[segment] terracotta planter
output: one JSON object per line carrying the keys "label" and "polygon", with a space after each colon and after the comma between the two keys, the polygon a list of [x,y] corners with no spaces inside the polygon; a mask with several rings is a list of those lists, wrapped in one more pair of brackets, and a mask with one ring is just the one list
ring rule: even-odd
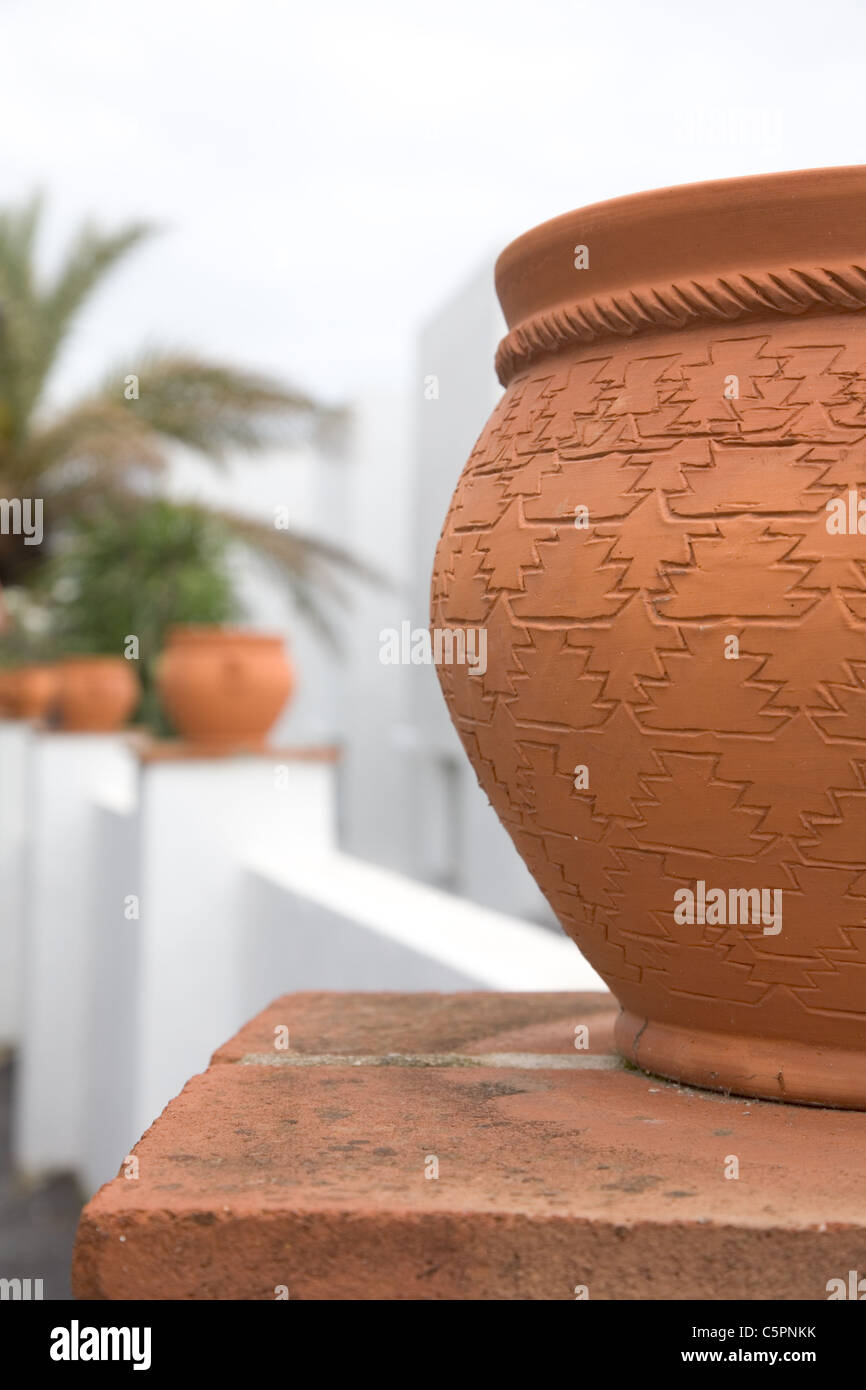
{"label": "terracotta planter", "polygon": [[191,743],[227,747],[261,747],[293,689],[294,680],[281,637],[244,630],[189,626],[173,628],[159,663],[158,687],[163,706],[179,733]]}
{"label": "terracotta planter", "polygon": [[58,697],[59,683],[56,668],[40,664],[17,668],[3,673],[0,683],[0,705],[8,716],[14,718],[40,720],[45,719],[55,706]]}
{"label": "terracotta planter", "polygon": [[479,780],[561,922],[621,1001],[617,1046],[642,1068],[699,1085],[785,1100],[866,1108],[866,268],[866,168],[854,167],[667,189],[582,209],[532,231],[508,247],[497,264],[497,288],[509,329],[497,358],[505,391],[458,484],[438,549],[433,584],[433,625],[442,628],[483,628],[487,635],[486,670],[453,663],[438,668],[446,700]]}
{"label": "terracotta planter", "polygon": [[60,727],[67,731],[92,732],[112,732],[121,729],[134,710],[139,698],[140,687],[133,663],[122,657],[84,656],[64,660],[58,665]]}
{"label": "terracotta planter", "polygon": [[12,706],[12,695],[14,671],[10,670],[0,670],[0,717],[9,718],[13,717]]}

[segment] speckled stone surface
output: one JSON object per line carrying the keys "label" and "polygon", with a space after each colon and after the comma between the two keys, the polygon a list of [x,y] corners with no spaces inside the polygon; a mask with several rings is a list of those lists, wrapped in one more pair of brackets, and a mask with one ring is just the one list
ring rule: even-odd
{"label": "speckled stone surface", "polygon": [[613,1002],[606,994],[297,994],[276,1001],[217,1052],[207,1073],[193,1078],[137,1145],[138,1177],[113,1179],[86,1206],[79,1229],[72,1275],[77,1297],[108,1299],[654,1299],[826,1299],[828,1280],[866,1269],[866,1115],[725,1097],[658,1080],[627,1067],[612,1051]]}

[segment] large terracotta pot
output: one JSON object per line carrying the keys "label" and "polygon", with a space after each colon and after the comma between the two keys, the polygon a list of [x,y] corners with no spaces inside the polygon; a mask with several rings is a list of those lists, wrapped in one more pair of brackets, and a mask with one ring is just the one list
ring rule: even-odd
{"label": "large terracotta pot", "polygon": [[13,718],[40,720],[46,718],[56,705],[59,689],[59,680],[56,668],[48,665],[39,664],[26,666],[4,672],[0,686],[0,701],[5,712]]}
{"label": "large terracotta pot", "polygon": [[89,732],[112,732],[122,728],[133,711],[139,699],[140,685],[132,663],[122,657],[98,656],[84,656],[64,660],[58,665],[60,727],[66,731]]}
{"label": "large terracotta pot", "polygon": [[293,689],[294,679],[282,638],[251,631],[205,626],[172,628],[159,664],[158,689],[165,709],[178,732],[192,743],[229,747],[261,747]]}
{"label": "large terracotta pot", "polygon": [[438,549],[433,582],[433,624],[441,628],[483,628],[488,636],[486,670],[458,663],[438,668],[447,703],[482,786],[561,922],[622,1003],[615,1037],[623,1055],[647,1070],[698,1085],[784,1100],[866,1108],[866,321],[866,169],[857,166],[667,189],[588,207],[546,224],[509,245],[497,263],[497,289],[510,331],[498,350],[498,371],[506,390],[460,478]]}

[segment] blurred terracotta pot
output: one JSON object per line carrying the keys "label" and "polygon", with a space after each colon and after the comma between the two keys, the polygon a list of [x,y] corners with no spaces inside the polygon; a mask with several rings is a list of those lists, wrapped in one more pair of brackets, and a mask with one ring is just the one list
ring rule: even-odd
{"label": "blurred terracotta pot", "polygon": [[0,672],[0,717],[13,717],[11,702],[14,672],[4,670]]}
{"label": "blurred terracotta pot", "polygon": [[59,686],[57,669],[51,666],[38,664],[23,667],[4,673],[0,685],[0,704],[8,717],[24,719],[44,719],[56,704]]}
{"label": "blurred terracotta pot", "polygon": [[66,731],[111,732],[119,729],[124,725],[136,706],[140,692],[139,681],[131,663],[122,657],[84,656],[65,660],[58,665],[60,726]]}
{"label": "blurred terracotta pot", "polygon": [[249,631],[208,626],[181,626],[170,630],[167,647],[160,660],[157,683],[163,706],[179,733],[191,742],[224,745],[261,746],[293,690],[294,676],[281,637]]}

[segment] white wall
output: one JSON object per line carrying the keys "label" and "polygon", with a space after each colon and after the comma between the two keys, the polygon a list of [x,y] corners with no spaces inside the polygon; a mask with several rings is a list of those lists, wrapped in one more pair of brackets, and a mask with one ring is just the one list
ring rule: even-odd
{"label": "white wall", "polygon": [[25,876],[21,925],[22,930],[20,1051],[15,1074],[13,1144],[16,1160],[24,1170],[39,1172],[77,1167],[83,1147],[87,1089],[87,1038],[92,1020],[91,1009],[104,1007],[103,999],[92,991],[93,890],[107,863],[103,856],[93,859],[96,830],[95,797],[113,792],[130,794],[134,772],[132,756],[121,735],[35,732],[29,744]]}
{"label": "white wall", "polygon": [[19,1040],[22,1020],[21,975],[23,956],[23,919],[28,826],[29,758],[32,730],[28,722],[0,719],[0,887],[0,1048],[14,1046]]}
{"label": "white wall", "polygon": [[96,795],[93,802],[93,837],[90,858],[91,888],[91,937],[89,951],[89,1005],[84,1041],[85,1073],[83,1131],[77,1167],[86,1191],[91,1192],[114,1174],[141,1134],[136,1115],[135,1082],[141,1017],[139,987],[142,945],[141,919],[127,915],[130,894],[142,899],[138,809],[136,797],[116,798]]}
{"label": "white wall", "polygon": [[237,982],[247,953],[246,933],[250,920],[243,894],[243,863],[252,853],[290,862],[333,844],[333,765],[301,760],[281,765],[277,756],[145,762],[139,778],[139,849],[141,886],[140,951],[137,978],[138,1041],[134,1121],[140,1133],[193,1073],[204,1069],[213,1050],[248,1018],[247,1003],[239,998]]}
{"label": "white wall", "polygon": [[430,579],[436,545],[460,472],[500,392],[493,368],[494,353],[504,327],[493,287],[492,257],[420,331],[408,388],[399,396],[366,395],[356,404],[352,451],[349,546],[386,572],[391,587],[363,592],[350,619],[345,680],[345,747],[340,786],[340,841],[347,850],[493,908],[554,927],[553,915],[480,789],[452,725],[432,665],[383,665],[379,659],[379,631],[409,622],[412,630],[428,628]]}
{"label": "white wall", "polygon": [[382,584],[358,586],[347,630],[345,658],[337,674],[342,683],[344,744],[340,773],[339,823],[341,843],[349,852],[405,872],[412,872],[412,807],[420,794],[412,779],[409,674],[405,667],[384,666],[380,660],[380,631],[398,625],[407,613],[416,560],[412,552],[409,522],[413,478],[409,446],[410,410],[404,393],[378,394],[366,394],[354,405],[350,544],[353,552],[380,572]]}
{"label": "white wall", "polygon": [[[416,374],[414,465],[415,487],[412,517],[413,551],[417,558],[413,579],[412,623],[425,627],[429,620],[429,587],[435,549],[454,489],[473,446],[501,392],[493,367],[494,353],[505,327],[493,288],[493,255],[488,262],[427,324],[419,335]],[[450,721],[433,667],[411,667],[411,711],[417,734],[417,779],[429,791],[413,805],[415,864],[423,874],[484,905],[553,925],[553,916],[481,789]],[[438,398],[427,399],[422,385],[432,375],[438,379]],[[444,857],[439,849],[444,837],[448,848]]]}

